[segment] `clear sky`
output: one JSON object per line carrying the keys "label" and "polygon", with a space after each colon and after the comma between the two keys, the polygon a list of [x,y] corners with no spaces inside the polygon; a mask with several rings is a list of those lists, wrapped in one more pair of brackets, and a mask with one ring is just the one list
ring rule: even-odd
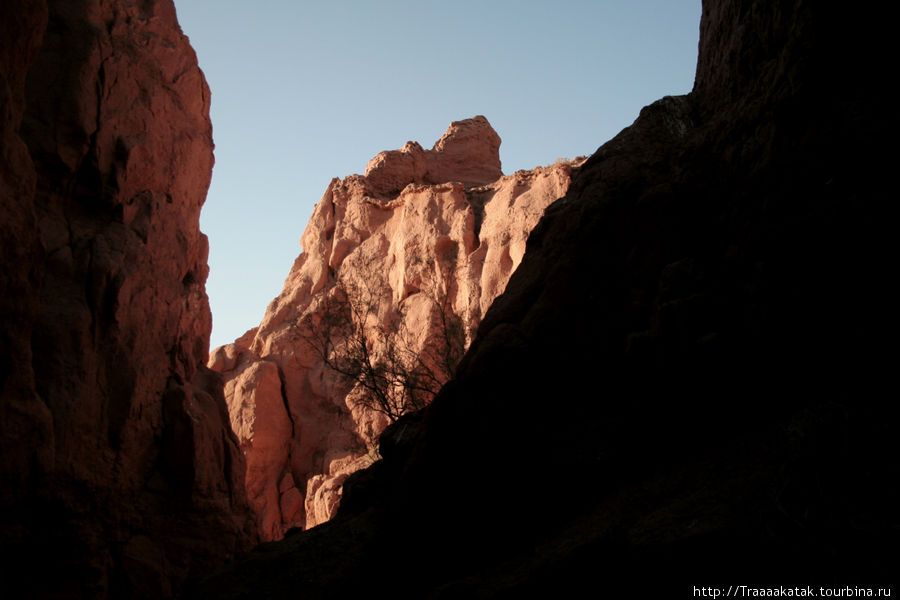
{"label": "clear sky", "polygon": [[195,49],[210,86],[216,163],[200,227],[210,238],[210,275],[206,286],[213,314],[212,347],[227,343],[259,323],[269,302],[277,295],[299,250],[299,240],[312,210],[332,178],[363,172],[367,161],[379,151],[398,148],[411,139],[429,149],[452,121],[484,114],[502,138],[501,157],[504,174],[590,153],[633,121],[642,107],[664,96],[688,93],[693,85],[702,0],[382,0],[175,0],[180,23]]}

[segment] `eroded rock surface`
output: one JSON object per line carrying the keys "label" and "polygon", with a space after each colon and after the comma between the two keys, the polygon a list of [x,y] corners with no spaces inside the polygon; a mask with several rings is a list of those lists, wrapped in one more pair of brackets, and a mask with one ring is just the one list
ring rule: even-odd
{"label": "eroded rock surface", "polygon": [[[134,1],[6,2],[0,10],[2,29],[2,169],[3,267],[2,388],[2,532],[4,581],[20,586],[27,597],[171,597],[188,577],[216,567],[253,541],[253,532],[242,483],[244,460],[229,426],[220,377],[205,367],[211,321],[205,289],[207,241],[197,225],[213,165],[208,89],[193,52],[180,29],[171,0]],[[40,563],[41,577],[22,577]]]}
{"label": "eroded rock surface", "polygon": [[[247,488],[264,539],[279,539],[289,527],[311,527],[332,518],[338,507],[344,478],[373,461],[369,446],[388,423],[386,416],[361,408],[353,395],[363,393],[332,372],[304,339],[303,324],[319,319],[338,279],[379,291],[379,318],[386,320],[402,309],[405,329],[415,332],[434,332],[437,319],[433,299],[440,294],[470,339],[487,308],[500,293],[525,252],[526,237],[549,204],[566,193],[574,166],[563,164],[500,176],[499,137],[483,116],[453,123],[430,152],[411,141],[401,150],[380,153],[369,163],[365,175],[333,180],[315,209],[301,240],[302,249],[279,296],[271,303],[261,324],[233,343],[212,351],[209,366],[223,374],[231,421],[248,459]],[[420,352],[427,336],[418,336],[411,344]]]}
{"label": "eroded rock surface", "polygon": [[898,119],[887,80],[892,23],[835,4],[806,1],[704,0],[696,82],[691,94],[658,100],[579,168],[565,197],[552,205],[532,232],[521,264],[486,315],[455,376],[428,407],[397,422],[381,436],[382,461],[346,479],[340,514],[325,525],[260,549],[203,588],[206,595],[238,599],[287,590],[308,598],[374,594],[411,598],[507,598],[605,596],[698,594],[702,585],[726,587],[749,577],[763,586],[822,586],[832,595],[860,594],[852,585],[886,589],[895,580],[900,544],[896,515],[900,494],[897,430],[893,351],[894,195],[892,136]]}
{"label": "eroded rock surface", "polygon": [[452,123],[445,134],[436,142],[431,150],[425,150],[416,142],[408,142],[402,149],[382,152],[375,156],[366,166],[365,176],[369,189],[374,196],[395,196],[410,183],[423,184],[436,184],[459,181],[468,186],[487,184],[495,181],[502,176],[499,150],[501,139],[483,115]]}

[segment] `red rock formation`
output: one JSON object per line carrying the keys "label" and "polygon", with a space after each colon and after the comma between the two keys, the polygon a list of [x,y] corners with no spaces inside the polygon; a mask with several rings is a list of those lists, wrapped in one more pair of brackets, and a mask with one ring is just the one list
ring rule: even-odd
{"label": "red rock formation", "polygon": [[900,563],[898,432],[900,408],[894,396],[896,361],[892,347],[895,293],[894,172],[894,95],[884,75],[892,58],[893,22],[834,3],[806,1],[704,0],[697,76],[692,93],[655,102],[580,168],[565,197],[551,205],[530,235],[527,252],[502,295],[492,304],[454,378],[427,408],[398,420],[381,437],[382,461],[346,480],[340,514],[321,528],[288,537],[233,565],[197,597],[254,598],[260,589],[312,598],[379,596],[418,598],[575,598],[590,592],[605,597],[696,595],[747,577],[764,586],[821,586],[834,595],[867,595],[854,585],[888,589]]}
{"label": "red rock formation", "polygon": [[[365,175],[333,180],[315,209],[301,240],[303,251],[294,264],[281,294],[271,303],[261,324],[234,343],[214,350],[208,366],[223,373],[231,420],[248,460],[247,489],[264,539],[279,539],[289,527],[312,527],[334,516],[345,477],[373,461],[366,442],[375,439],[388,422],[384,416],[361,407],[353,398],[360,393],[327,367],[303,338],[301,324],[321,318],[325,303],[340,278],[377,288],[386,295],[379,309],[382,320],[402,309],[405,331],[434,331],[435,317],[429,292],[438,289],[446,295],[452,311],[462,319],[469,338],[493,299],[499,295],[524,254],[526,238],[547,205],[566,192],[572,171],[571,165],[557,165],[502,177],[498,152],[500,139],[483,116],[453,123],[430,152],[411,141],[402,149],[379,154],[369,162]],[[422,350],[426,337],[415,339],[417,351]]]}
{"label": "red rock formation", "polygon": [[15,570],[39,561],[48,571],[40,580],[17,580],[34,595],[167,597],[175,593],[185,578],[221,564],[252,539],[243,487],[243,459],[230,429],[219,378],[204,366],[211,320],[205,292],[207,241],[197,226],[213,163],[208,89],[188,41],[181,33],[171,0],[129,1],[4,2],[0,16],[3,43],[0,130],[3,154],[0,175],[3,226],[2,431],[2,548],[17,557],[3,566]]}
{"label": "red rock formation", "polygon": [[430,151],[423,150],[417,142],[408,142],[402,149],[381,152],[368,162],[365,175],[369,188],[375,196],[396,196],[408,183],[425,184],[438,184],[457,180],[468,186],[488,184],[500,178],[502,174],[499,156],[500,138],[484,116],[477,116],[466,120],[452,123],[445,134],[436,142]]}

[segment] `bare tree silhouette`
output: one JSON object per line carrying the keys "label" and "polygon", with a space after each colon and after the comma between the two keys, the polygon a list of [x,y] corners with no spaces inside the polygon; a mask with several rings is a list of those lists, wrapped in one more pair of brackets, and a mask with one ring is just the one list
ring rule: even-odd
{"label": "bare tree silhouette", "polygon": [[408,297],[395,306],[391,302],[392,291],[375,263],[356,256],[345,261],[341,271],[352,276],[338,276],[330,290],[325,295],[316,320],[311,315],[301,326],[302,335],[327,367],[358,387],[362,393],[354,395],[359,406],[386,415],[392,423],[405,413],[424,407],[450,378],[465,349],[465,333],[462,321],[453,311],[449,290],[451,280],[449,262],[434,260],[434,269],[426,269],[421,288],[409,295],[422,294],[429,304],[428,324],[425,330],[411,332],[407,318]]}

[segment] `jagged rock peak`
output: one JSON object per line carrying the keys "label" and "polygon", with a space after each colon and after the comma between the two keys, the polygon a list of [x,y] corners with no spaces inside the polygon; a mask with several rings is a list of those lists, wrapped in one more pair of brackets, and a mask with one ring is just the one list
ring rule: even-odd
{"label": "jagged rock peak", "polygon": [[435,184],[453,181],[459,181],[468,186],[483,185],[498,180],[502,175],[499,151],[501,139],[485,117],[480,115],[465,120],[452,122],[447,130],[430,150],[425,150],[416,142],[407,142],[402,149],[381,152],[368,162],[365,174],[371,193],[378,197],[396,196],[407,184]]}
{"label": "jagged rock peak", "polygon": [[[483,116],[453,123],[431,151],[409,141],[402,149],[379,154],[370,164],[366,176],[355,175],[333,180],[317,205],[301,238],[302,250],[285,281],[281,294],[271,302],[261,323],[233,343],[212,351],[208,366],[222,374],[231,423],[247,461],[246,486],[262,541],[277,540],[294,527],[309,528],[330,520],[338,510],[345,478],[373,462],[370,446],[388,423],[388,417],[365,406],[366,390],[332,370],[309,340],[325,331],[333,316],[333,300],[341,290],[363,290],[378,298],[377,315],[372,320],[377,330],[415,332],[415,336],[395,335],[392,341],[420,357],[449,339],[443,323],[453,322],[460,337],[449,340],[466,344],[473,337],[483,314],[502,292],[525,252],[527,238],[547,206],[567,192],[576,163],[567,162],[501,176],[497,155],[500,139]],[[391,343],[374,338],[367,351],[387,356]],[[493,177],[486,185],[466,186]]]}

